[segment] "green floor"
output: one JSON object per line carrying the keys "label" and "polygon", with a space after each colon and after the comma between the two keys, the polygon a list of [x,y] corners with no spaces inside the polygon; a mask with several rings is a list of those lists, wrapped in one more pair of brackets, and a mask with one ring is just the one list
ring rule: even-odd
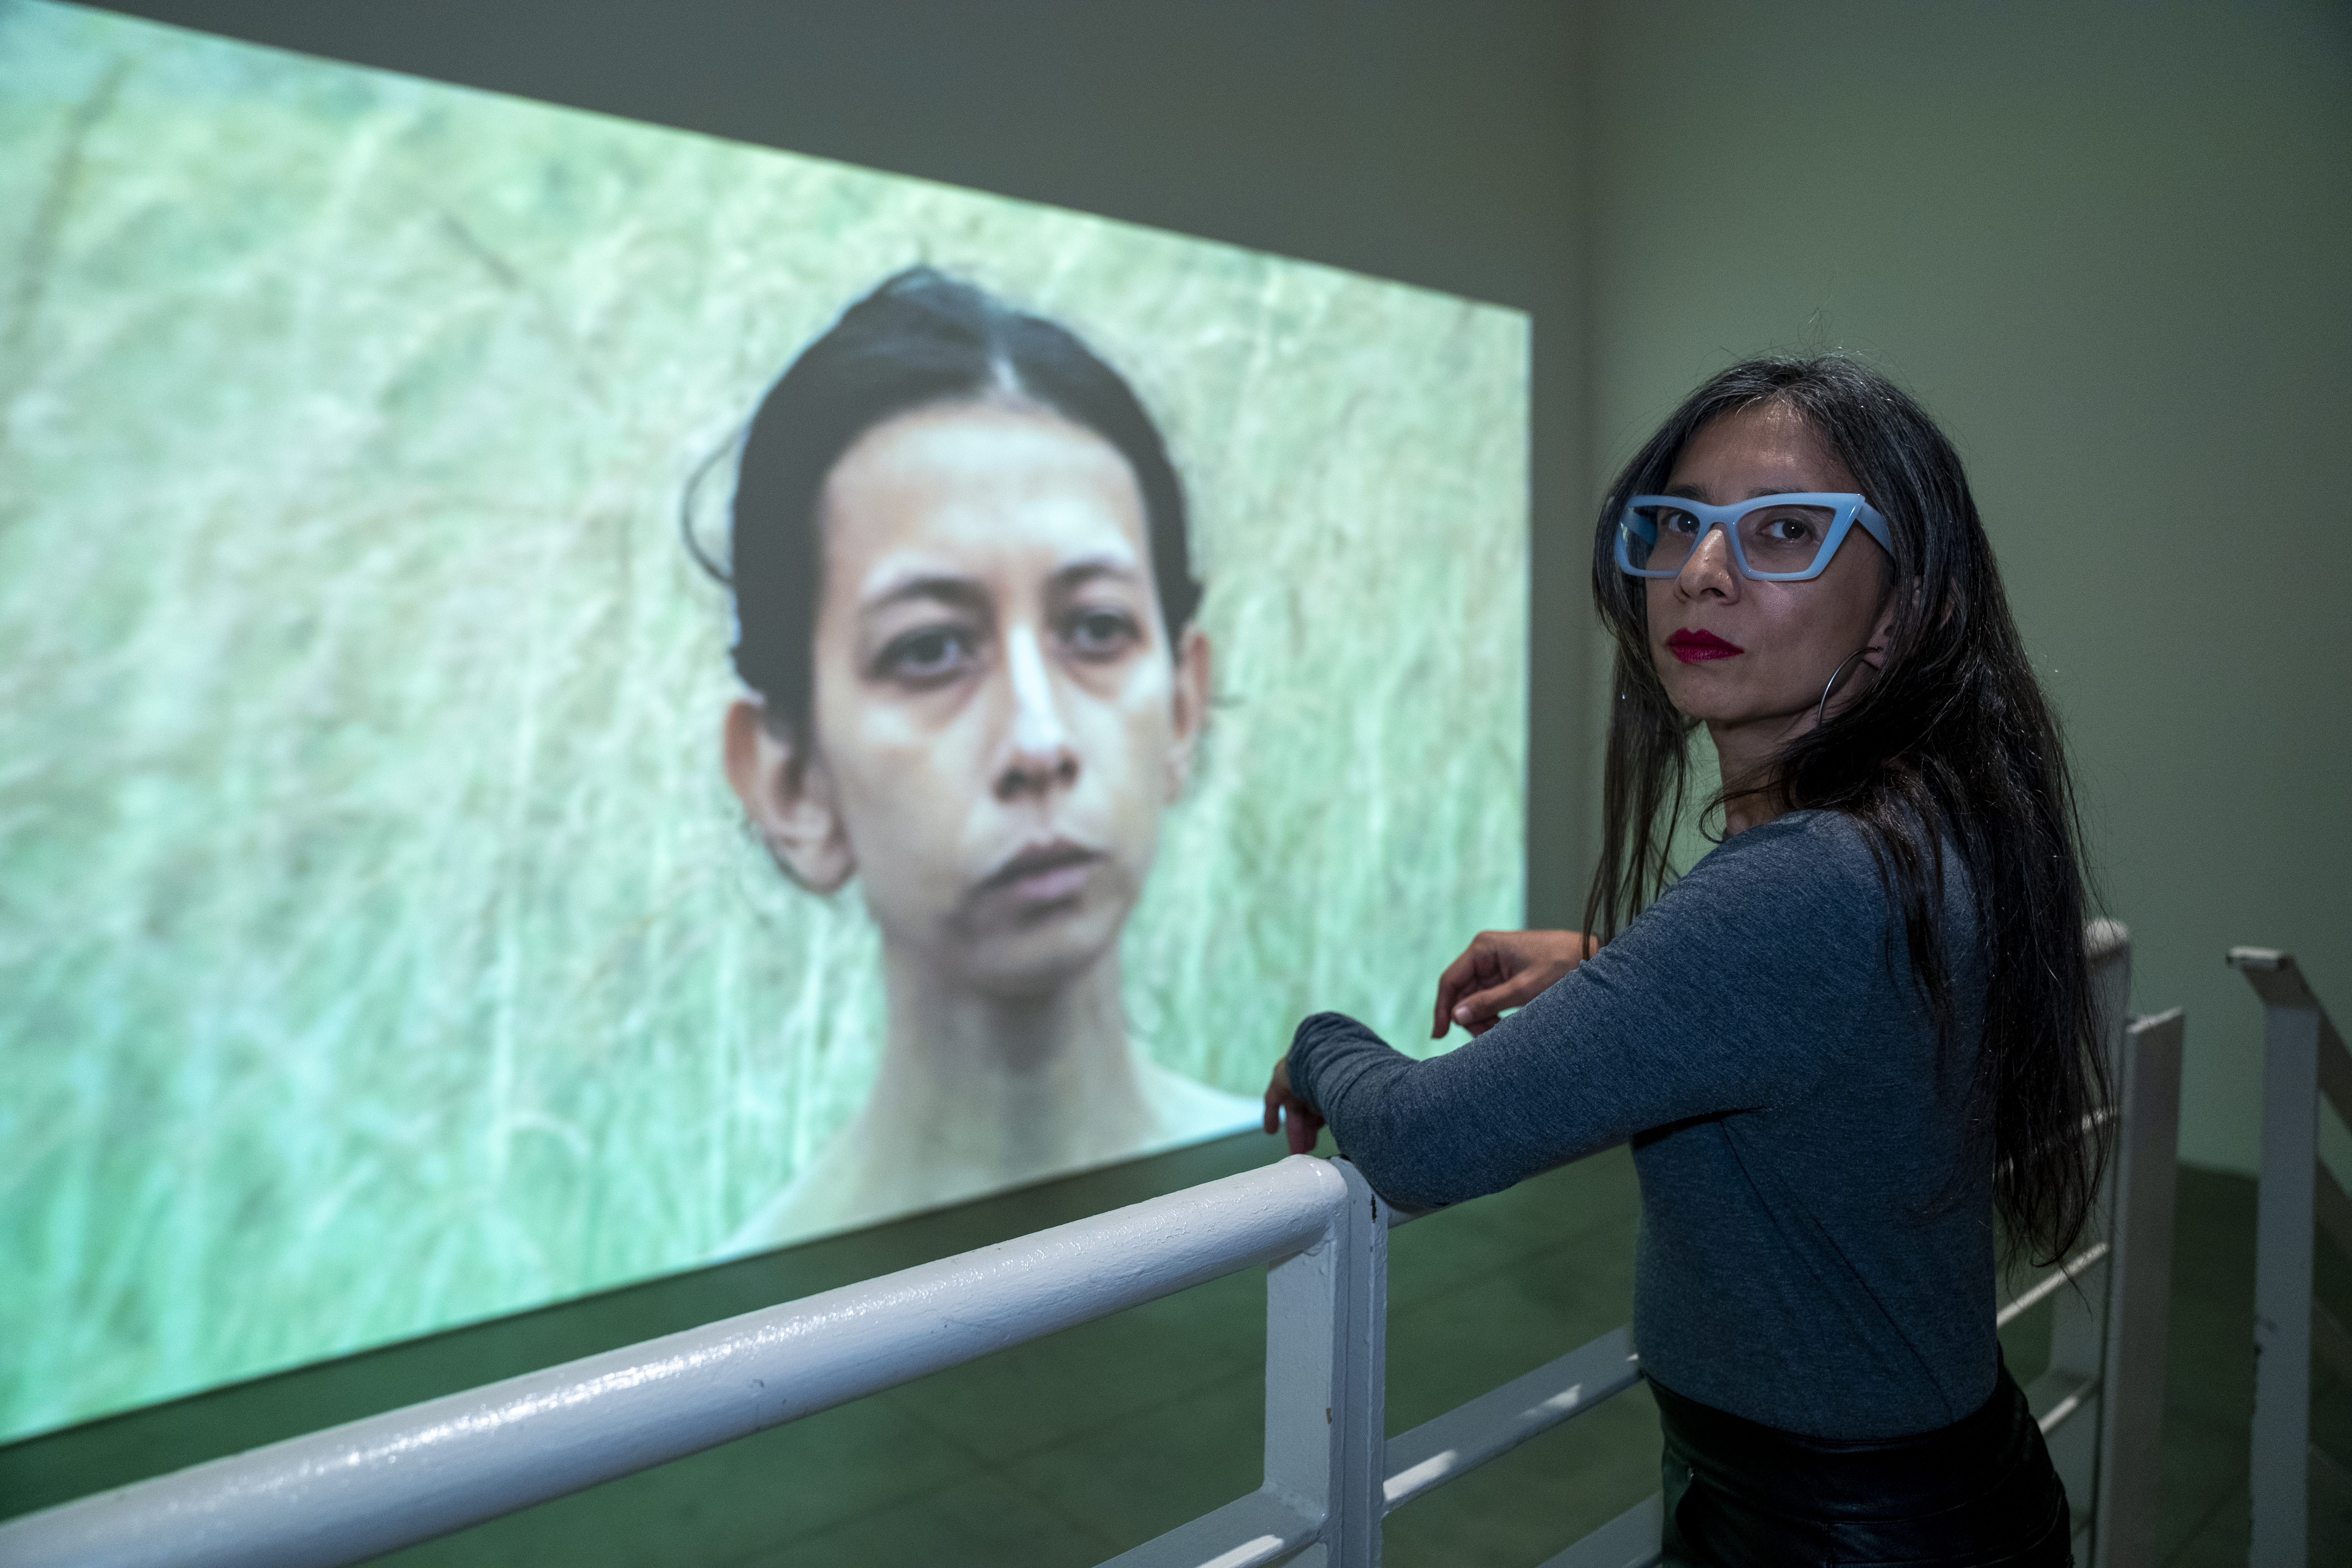
{"label": "green floor", "polygon": [[[1258,1479],[1264,1337],[1263,1277],[1249,1272],[384,1560],[404,1564],[904,1563],[1090,1564],[1253,1489]],[[198,1460],[968,1248],[1267,1161],[1276,1150],[1254,1135],[216,1392],[0,1448],[0,1515],[13,1514]],[[1390,1429],[1408,1428],[1621,1322],[1629,1315],[1636,1189],[1622,1149],[1397,1232],[1392,1238]],[[2179,1188],[2158,1562],[2168,1564],[2242,1563],[2246,1552],[2253,1185],[2246,1179],[2184,1169]],[[1655,1489],[1657,1442],[1648,1401],[1638,1389],[1391,1516],[1385,1533],[1390,1564],[1531,1565]],[[2046,1358],[2046,1314],[2012,1324],[2008,1355],[2021,1382]],[[2315,1418],[2331,1447],[2348,1452],[2344,1390],[2323,1382]],[[2313,1563],[2347,1560],[2333,1535],[2352,1522],[2315,1519]],[[2323,1285],[2344,1285],[2331,1255]]]}

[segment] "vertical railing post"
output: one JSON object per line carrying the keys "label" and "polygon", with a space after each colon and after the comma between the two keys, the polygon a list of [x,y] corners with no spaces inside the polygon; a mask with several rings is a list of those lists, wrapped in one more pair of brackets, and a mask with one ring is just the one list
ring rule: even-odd
{"label": "vertical railing post", "polygon": [[1351,1163],[1337,1161],[1349,1187],[1348,1254],[1349,1268],[1347,1366],[1338,1422],[1342,1438],[1333,1517],[1340,1527],[1340,1544],[1331,1561],[1347,1568],[1378,1568],[1381,1563],[1386,1442],[1385,1395],[1387,1301],[1390,1213]]}
{"label": "vertical railing post", "polygon": [[2116,1101],[2122,1115],[2115,1152],[2116,1217],[2110,1227],[2109,1285],[2093,1568],[2132,1568],[2156,1561],[2153,1524],[2158,1496],[2177,1169],[2180,1069],[2185,1025],[2180,1008],[2136,1021],[2127,1029]]}
{"label": "vertical railing post", "polygon": [[[2099,1537],[2100,1436],[2105,1419],[2108,1391],[2101,1385],[2107,1355],[2108,1301],[2115,1278],[2112,1249],[2117,1169],[2112,1161],[2103,1175],[2083,1245],[2106,1240],[2110,1254],[2079,1274],[2072,1285],[2056,1292],[2053,1304],[2049,1374],[2071,1385],[2092,1387],[2072,1416],[2050,1431],[2047,1439],[2052,1460],[2073,1504],[2078,1536],[2086,1520],[2090,1523],[2094,1552]],[[2127,931],[2120,922],[2099,919],[2089,923],[2085,934],[2099,1021],[2099,1044],[2107,1069],[2110,1094],[2119,1094],[2124,1078],[2124,1039],[2128,1005],[2131,956]],[[2122,1108],[2120,1099],[2111,1102],[2110,1117]]]}
{"label": "vertical railing post", "polygon": [[1307,1568],[1379,1568],[1385,1428],[1384,1394],[1388,1216],[1381,1201],[1350,1163],[1333,1160],[1328,1166],[1346,1190],[1336,1197],[1331,1230],[1320,1245],[1269,1267],[1265,1445],[1265,1483],[1325,1518],[1320,1540],[1292,1561]]}
{"label": "vertical railing post", "polygon": [[2257,1226],[2255,1310],[2256,1385],[2251,1444],[2251,1568],[2304,1568],[2307,1552],[2310,1377],[2320,1010],[2298,972],[2276,952],[2242,948],[2231,951],[2230,962],[2247,974],[2265,1005],[2265,1039]]}

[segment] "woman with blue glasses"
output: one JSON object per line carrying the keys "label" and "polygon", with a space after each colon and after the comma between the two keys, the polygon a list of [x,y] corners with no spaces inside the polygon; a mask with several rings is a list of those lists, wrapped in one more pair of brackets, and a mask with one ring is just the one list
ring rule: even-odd
{"label": "woman with blue glasses", "polygon": [[[1325,1121],[1378,1191],[1409,1207],[1455,1203],[1630,1138],[1643,1194],[1634,1330],[1664,1426],[1666,1562],[1717,1564],[1846,1562],[2053,1564],[2069,1562],[2069,1506],[1994,1336],[1995,1213],[2012,1248],[2062,1257],[2085,1223],[2104,1150],[2091,1110],[2105,1101],[2087,962],[2076,817],[2057,731],[2026,660],[1957,453],[1918,405],[1880,375],[1837,356],[1743,363],[1699,387],[1627,466],[1603,507],[1595,541],[1593,592],[1617,645],[1601,857],[1583,931],[1483,932],[1442,975],[1433,1024],[1478,1037],[1452,1053],[1416,1063],[1339,1014],[1307,1018],[1268,1089],[1266,1121],[1304,1150]],[[1668,847],[1689,803],[1687,745],[1702,725],[1720,763],[1722,842],[1678,878]]]}

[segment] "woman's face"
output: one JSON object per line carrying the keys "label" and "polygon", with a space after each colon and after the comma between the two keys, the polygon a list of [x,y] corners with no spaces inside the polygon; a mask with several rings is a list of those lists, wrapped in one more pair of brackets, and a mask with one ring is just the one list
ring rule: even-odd
{"label": "woman's face", "polygon": [[1161,811],[1183,786],[1208,689],[1207,644],[1192,632],[1173,659],[1155,593],[1141,494],[1128,462],[1101,437],[1052,413],[1028,406],[974,402],[920,410],[876,426],[843,454],[822,489],[818,516],[826,561],[814,639],[814,748],[803,788],[824,793],[867,904],[892,942],[986,990],[1014,995],[1050,989],[1114,945],[1153,861]]}
{"label": "woman's face", "polygon": [[[1674,705],[1685,715],[1707,721],[1720,744],[1743,739],[1767,748],[1810,725],[1834,670],[1861,649],[1884,647],[1893,617],[1888,557],[1875,541],[1855,526],[1821,576],[1808,581],[1755,581],[1740,576],[1720,529],[1710,530],[1677,577],[1646,579],[1648,634],[1654,662]],[[1663,489],[1716,506],[1777,493],[1806,491],[1858,492],[1861,487],[1804,416],[1782,404],[1767,403],[1714,418],[1686,444]],[[1875,651],[1849,664],[1838,693],[1857,692],[1884,656]]]}

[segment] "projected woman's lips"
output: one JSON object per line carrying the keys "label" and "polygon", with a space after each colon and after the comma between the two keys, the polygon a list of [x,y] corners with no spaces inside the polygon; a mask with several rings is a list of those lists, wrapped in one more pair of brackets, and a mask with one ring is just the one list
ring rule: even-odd
{"label": "projected woman's lips", "polygon": [[1666,639],[1667,647],[1679,660],[1686,664],[1730,658],[1741,654],[1745,649],[1709,632],[1694,629],[1682,629],[1675,632]]}
{"label": "projected woman's lips", "polygon": [[1049,904],[1068,899],[1082,891],[1096,863],[1102,858],[1098,853],[1062,840],[1023,848],[982,881],[982,892],[1004,894],[1018,905]]}

